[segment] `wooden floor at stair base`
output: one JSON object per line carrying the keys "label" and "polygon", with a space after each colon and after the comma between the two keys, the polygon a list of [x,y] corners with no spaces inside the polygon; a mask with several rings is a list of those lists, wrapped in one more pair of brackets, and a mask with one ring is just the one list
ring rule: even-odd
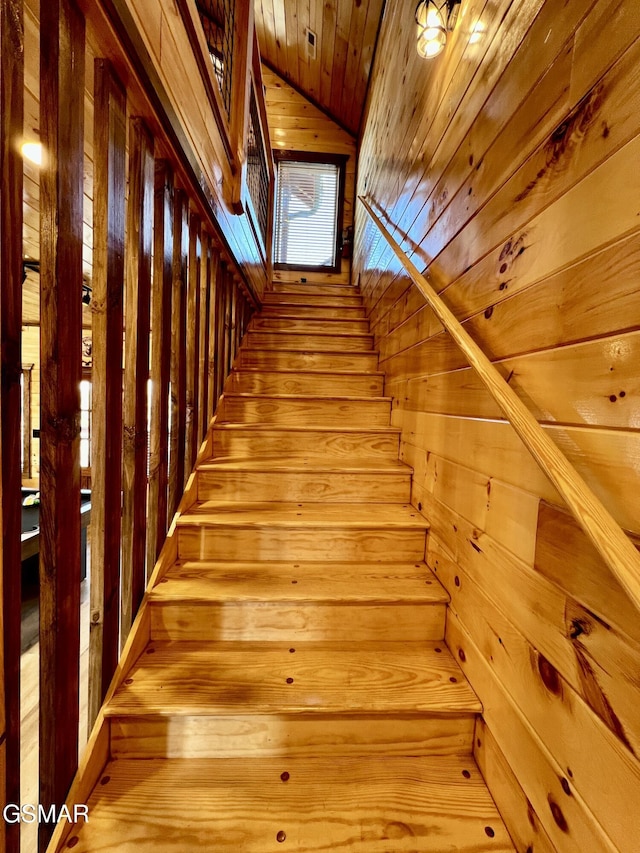
{"label": "wooden floor at stair base", "polygon": [[90,820],[73,828],[67,842],[76,853],[183,853],[194,850],[209,850],[216,853],[277,853],[289,849],[301,853],[332,851],[369,853],[438,853],[449,849],[464,853],[513,853],[513,848],[472,757],[440,757],[434,758],[310,759],[306,758],[258,759],[160,759],[143,761],[120,759],[109,763],[88,804]]}

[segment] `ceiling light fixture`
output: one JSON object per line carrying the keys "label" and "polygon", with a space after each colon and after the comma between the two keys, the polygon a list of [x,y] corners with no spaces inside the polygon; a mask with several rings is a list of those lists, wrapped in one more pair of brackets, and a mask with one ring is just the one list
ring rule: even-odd
{"label": "ceiling light fixture", "polygon": [[432,58],[440,54],[446,43],[448,31],[452,31],[456,23],[460,4],[460,0],[433,0],[421,0],[416,8],[415,17],[417,32],[417,43],[416,48],[419,56],[423,58]]}

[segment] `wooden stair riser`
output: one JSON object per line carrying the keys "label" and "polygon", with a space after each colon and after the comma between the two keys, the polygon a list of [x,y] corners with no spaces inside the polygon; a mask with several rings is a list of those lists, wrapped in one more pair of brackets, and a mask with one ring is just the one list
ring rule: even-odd
{"label": "wooden stair riser", "polygon": [[282,294],[278,293],[266,292],[263,297],[263,303],[266,305],[289,305],[312,306],[341,307],[346,307],[351,306],[358,307],[362,307],[362,298],[358,295],[344,295],[293,293]]}
{"label": "wooden stair riser", "polygon": [[296,757],[375,756],[382,758],[397,755],[463,755],[472,753],[475,719],[475,714],[439,716],[419,715],[412,717],[391,714],[353,717],[313,717],[257,714],[225,716],[116,716],[110,719],[111,733],[111,753],[114,758],[232,758],[281,757],[285,759]]}
{"label": "wooden stair riser", "polygon": [[303,351],[334,351],[357,352],[371,352],[373,345],[373,336],[368,334],[332,334],[281,332],[254,331],[248,330],[245,339],[247,347],[255,349],[262,349],[266,348]]}
{"label": "wooden stair riser", "polygon": [[290,305],[284,303],[263,305],[258,317],[267,319],[276,318],[300,318],[319,319],[366,320],[366,313],[364,308],[360,306],[343,306],[339,307],[325,306],[310,306]]}
{"label": "wooden stair riser", "polygon": [[260,315],[252,319],[250,326],[251,332],[268,331],[298,332],[305,334],[323,333],[340,334],[369,334],[369,321],[364,319],[299,318],[279,317],[272,317]]}
{"label": "wooden stair riser", "polygon": [[287,351],[264,349],[251,349],[242,346],[235,365],[240,368],[257,368],[263,370],[275,370],[279,369],[327,371],[338,370],[369,371],[376,372],[378,368],[378,354],[373,352],[323,352]]}
{"label": "wooden stair riser", "polygon": [[396,561],[424,560],[425,552],[425,533],[415,529],[362,529],[333,526],[311,528],[285,527],[243,527],[209,523],[187,524],[178,524],[178,557],[183,560],[322,560],[335,561],[344,560],[382,562],[392,555]]}
{"label": "wooden stair riser", "polygon": [[197,474],[198,500],[267,501],[311,501],[352,502],[356,501],[385,503],[410,501],[411,478],[410,469],[405,473],[355,473],[300,471],[293,472],[247,471],[231,472],[200,469]]}
{"label": "wooden stair riser", "polygon": [[274,282],[271,289],[264,293],[281,294],[286,293],[304,295],[311,292],[315,295],[322,295],[355,297],[359,297],[359,292],[354,286],[349,284],[309,283],[287,282]]}
{"label": "wooden stair riser", "polygon": [[358,428],[381,427],[390,425],[391,402],[384,400],[362,400],[358,401],[310,399],[265,398],[252,395],[246,397],[230,395],[225,395],[221,412],[218,416],[218,423],[273,424],[300,426],[336,426],[345,425]]}
{"label": "wooden stair riser", "polygon": [[340,375],[335,373],[303,372],[296,373],[292,372],[236,370],[230,376],[225,387],[227,391],[232,393],[321,395],[326,394],[336,394],[342,396],[383,396],[384,375],[370,375],[365,373]]}
{"label": "wooden stair riser", "polygon": [[398,459],[399,433],[392,430],[345,432],[338,429],[332,430],[292,430],[280,429],[258,430],[249,426],[215,427],[213,431],[213,457],[225,457],[236,456],[245,457],[266,456],[291,457],[308,456],[316,458],[347,459],[362,458]]}
{"label": "wooden stair riser", "polygon": [[314,602],[279,602],[246,601],[237,603],[221,602],[180,602],[152,605],[151,610],[151,639],[163,641],[255,641],[296,643],[301,642],[338,642],[344,640],[347,624],[350,643],[371,642],[383,637],[396,641],[422,643],[426,641],[442,639],[444,635],[445,605],[425,604],[345,604]]}

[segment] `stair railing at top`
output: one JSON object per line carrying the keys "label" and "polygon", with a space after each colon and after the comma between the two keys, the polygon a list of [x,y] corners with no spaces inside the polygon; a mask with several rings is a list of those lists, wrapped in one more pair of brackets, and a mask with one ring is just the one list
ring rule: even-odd
{"label": "stair railing at top", "polygon": [[640,609],[640,555],[629,538],[558,447],[544,431],[536,419],[422,274],[417,269],[390,234],[364,197],[359,196],[359,200],[438,318],[470,363],[525,445],[566,502],[579,524],[638,609]]}

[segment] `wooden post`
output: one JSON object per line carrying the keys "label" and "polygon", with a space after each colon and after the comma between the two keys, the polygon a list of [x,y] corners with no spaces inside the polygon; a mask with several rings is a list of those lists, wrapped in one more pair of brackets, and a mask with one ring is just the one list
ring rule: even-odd
{"label": "wooden post", "polygon": [[212,244],[211,251],[210,286],[208,324],[209,337],[208,346],[208,382],[209,418],[214,414],[217,403],[217,359],[216,338],[218,297],[218,278],[221,265],[219,251]]}
{"label": "wooden post", "polygon": [[197,374],[199,362],[198,352],[199,340],[198,325],[200,262],[201,257],[200,218],[192,212],[189,219],[189,251],[187,305],[186,338],[185,342],[186,352],[186,433],[184,475],[184,486],[190,474],[196,458],[197,406]]}
{"label": "wooden post", "polygon": [[239,289],[237,281],[234,276],[231,285],[232,288],[231,293],[231,356],[229,364],[229,371],[230,373],[237,354],[238,344],[238,331],[237,327],[238,309],[238,303]]}
{"label": "wooden post", "polygon": [[168,410],[171,345],[171,307],[173,240],[173,172],[167,160],[157,160],[155,166],[154,232],[154,283],[152,297],[151,379],[152,383],[149,483],[149,496],[147,550],[147,576],[155,563],[167,531],[168,432],[169,414]]}
{"label": "wooden post", "polygon": [[200,275],[199,315],[198,330],[199,336],[197,378],[197,410],[198,414],[196,447],[199,449],[207,429],[207,359],[208,347],[207,326],[209,311],[208,301],[209,291],[210,259],[209,234],[203,230],[201,234],[202,250],[201,254]]}
{"label": "wooden post", "polygon": [[223,386],[227,376],[229,375],[232,358],[232,310],[233,274],[230,268],[228,269],[225,284],[225,297],[224,326],[225,330],[224,341],[224,357]]}
{"label": "wooden post", "polygon": [[121,649],[126,640],[135,614],[142,599],[145,585],[147,470],[147,401],[149,368],[150,305],[154,176],[153,140],[143,120],[135,116],[130,121],[129,146],[129,193],[127,214],[124,395],[123,476],[121,634]]}
{"label": "wooden post", "polygon": [[126,93],[108,60],[96,59],[94,65],[95,90],[94,105],[94,171],[92,317],[92,435],[91,454],[92,482],[92,550],[90,606],[91,610],[89,660],[89,730],[94,722],[117,664],[119,652],[120,545],[121,527],[123,299],[125,220],[126,158]]}
{"label": "wooden post", "polygon": [[216,317],[216,338],[215,342],[216,362],[216,403],[222,394],[225,375],[225,308],[227,285],[227,266],[225,262],[221,262],[218,269]]}
{"label": "wooden post", "polygon": [[[76,768],[78,758],[80,585],[80,468],[79,459],[80,415],[83,210],[85,23],[73,0],[49,0],[41,5],[40,128],[44,154],[40,188],[41,254],[40,264],[41,304],[40,559],[40,804],[48,809],[53,804],[62,805]],[[44,851],[53,824],[40,824],[39,847]]]}
{"label": "wooden post", "polygon": [[[22,231],[23,166],[18,144],[23,132],[24,48],[23,39],[23,0],[0,0],[0,181],[0,318],[1,338],[0,367],[0,406],[1,420],[0,443],[0,517],[1,525],[0,556],[0,674],[0,801],[4,803],[20,803],[20,692],[21,512],[20,423],[21,401]],[[20,849],[20,825],[0,821],[0,850]]]}
{"label": "wooden post", "polygon": [[184,458],[186,411],[186,362],[185,355],[187,267],[189,240],[189,215],[188,198],[183,190],[177,189],[174,198],[174,211],[171,333],[171,360],[170,365],[171,407],[170,466],[169,472],[168,497],[169,522],[173,518],[183,491],[184,475]]}

